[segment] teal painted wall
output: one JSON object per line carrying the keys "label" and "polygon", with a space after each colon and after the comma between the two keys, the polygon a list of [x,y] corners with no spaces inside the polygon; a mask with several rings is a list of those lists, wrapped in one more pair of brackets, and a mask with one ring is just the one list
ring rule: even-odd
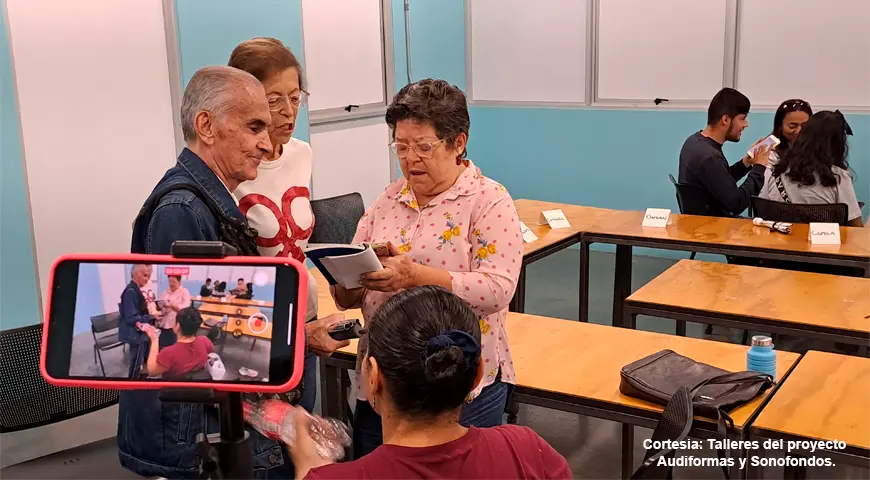
{"label": "teal painted wall", "polygon": [[[197,69],[209,65],[226,65],[235,46],[242,41],[259,36],[277,37],[290,49],[305,67],[302,37],[301,0],[176,0],[176,11],[182,79],[184,86]],[[294,137],[309,141],[309,126],[307,110],[299,112]],[[310,86],[314,91],[316,95],[316,86]]]}
{"label": "teal painted wall", "polygon": [[[469,149],[471,157],[489,176],[505,184],[515,198],[529,198],[624,209],[641,209],[654,206],[676,208],[673,191],[667,181],[667,174],[676,172],[679,147],[687,136],[704,125],[704,111],[676,111],[519,108],[472,106],[472,129]],[[27,193],[5,15],[5,0],[0,0],[0,127],[0,152],[2,156],[0,191],[0,328],[8,329],[40,322],[32,236],[26,201]],[[175,0],[183,83],[201,66],[226,63],[234,45],[255,36],[274,36],[285,42],[304,63],[300,0]],[[464,0],[410,0],[413,79],[438,76],[466,90],[465,25]],[[848,114],[855,135],[851,140],[850,161],[857,176],[856,189],[860,200],[870,203],[870,115]],[[397,89],[407,83],[403,0],[391,0],[395,84]],[[772,122],[771,112],[751,113],[749,127],[742,142],[725,146],[729,158],[737,159],[755,139],[768,133]],[[308,112],[302,111],[298,119],[297,137],[309,140]],[[516,71],[534,81],[533,73],[524,73],[519,58]]]}
{"label": "teal painted wall", "polygon": [[[673,189],[666,176],[677,171],[679,150],[686,137],[705,126],[706,111],[574,109],[473,106],[471,111],[472,125],[468,153],[485,174],[504,184],[515,198],[529,198],[619,209],[644,209],[650,207],[677,208]],[[465,89],[466,83],[464,0],[411,0],[411,58],[415,80],[427,77],[439,77]],[[848,114],[848,118],[856,135],[850,139],[852,167],[857,175],[856,187],[860,200],[870,203],[870,114]],[[749,115],[750,124],[740,143],[725,145],[726,155],[735,162],[754,141],[771,132],[773,112],[756,112]],[[534,72],[523,72],[521,59],[517,59],[517,73],[534,82]],[[405,45],[400,29],[394,29],[394,45]],[[405,75],[397,73],[396,84],[404,83]],[[402,0],[394,0],[394,11],[402,4]]]}
{"label": "teal painted wall", "polygon": [[27,196],[19,121],[6,16],[5,0],[0,3],[0,326],[2,330],[40,323],[39,306],[30,216],[27,202]]}

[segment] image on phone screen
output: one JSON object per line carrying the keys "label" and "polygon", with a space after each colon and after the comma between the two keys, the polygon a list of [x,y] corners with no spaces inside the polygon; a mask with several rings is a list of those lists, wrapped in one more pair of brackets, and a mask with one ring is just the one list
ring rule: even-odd
{"label": "image on phone screen", "polygon": [[[64,291],[66,295],[55,295],[52,300],[52,328],[49,334],[48,369],[67,378],[146,381],[221,382],[286,382],[292,372],[293,325],[298,276],[294,269],[273,265],[175,264],[84,263],[74,263],[76,273],[74,294],[64,285],[72,282],[72,269],[58,270],[54,289]],[[275,299],[279,282],[283,292],[294,292],[289,297]],[[218,298],[211,294],[218,285],[228,294]],[[71,310],[72,318],[64,320],[62,312]],[[58,310],[58,302],[65,303],[66,309]],[[58,371],[65,362],[67,371]]]}

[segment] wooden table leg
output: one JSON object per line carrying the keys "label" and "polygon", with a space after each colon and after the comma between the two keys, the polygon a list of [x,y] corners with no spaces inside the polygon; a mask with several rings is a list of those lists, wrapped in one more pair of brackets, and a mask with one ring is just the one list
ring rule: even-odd
{"label": "wooden table leg", "polygon": [[319,363],[320,370],[321,414],[325,417],[336,418],[343,421],[346,420],[342,406],[346,399],[341,398],[342,387],[340,378],[341,370],[333,365],[328,365],[326,361],[320,360]]}
{"label": "wooden table leg", "polygon": [[509,306],[509,311],[520,313],[524,313],[524,309],[526,289],[526,272],[527,266],[523,265],[521,268],[517,284],[516,290]]}
{"label": "wooden table leg", "polygon": [[634,471],[633,460],[634,436],[634,426],[629,424],[622,424],[622,433],[621,437],[622,447],[621,478],[626,479],[630,479]]}
{"label": "wooden table leg", "polygon": [[624,302],[627,297],[631,294],[632,260],[632,247],[627,245],[617,245],[616,250],[613,297],[613,304],[612,325],[616,326],[622,323]]}
{"label": "wooden table leg", "polygon": [[589,279],[590,244],[581,240],[580,244],[580,270],[579,275],[580,279],[579,286],[579,314],[578,318],[580,322],[588,322]]}

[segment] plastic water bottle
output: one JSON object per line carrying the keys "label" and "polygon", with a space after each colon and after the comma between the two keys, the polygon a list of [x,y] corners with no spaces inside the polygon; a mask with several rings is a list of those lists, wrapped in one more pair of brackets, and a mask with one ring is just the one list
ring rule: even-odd
{"label": "plastic water bottle", "polygon": [[[293,445],[296,439],[295,424],[293,412],[300,407],[294,407],[282,401],[268,399],[257,403],[243,402],[245,420],[259,432],[268,438],[279,440],[288,445]],[[347,447],[352,443],[346,426],[337,420],[308,414],[309,433],[316,447],[318,454],[323,458],[334,462],[343,458]]]}
{"label": "plastic water bottle", "polygon": [[771,337],[758,335],[752,337],[751,346],[747,354],[747,370],[762,373],[770,374],[776,381],[776,353]]}

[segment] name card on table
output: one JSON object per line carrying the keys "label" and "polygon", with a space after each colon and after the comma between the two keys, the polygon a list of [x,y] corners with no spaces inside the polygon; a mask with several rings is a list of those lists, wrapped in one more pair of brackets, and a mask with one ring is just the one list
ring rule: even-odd
{"label": "name card on table", "polygon": [[542,212],[538,220],[538,225],[548,225],[553,229],[570,228],[570,224],[561,209],[556,209]]}
{"label": "name card on table", "polygon": [[812,244],[816,244],[837,245],[841,244],[840,233],[840,226],[836,223],[809,223],[809,230],[810,240]]}
{"label": "name card on table", "polygon": [[671,209],[648,208],[645,213],[642,224],[642,227],[652,227],[663,228],[667,226]]}
{"label": "name card on table", "polygon": [[521,222],[521,229],[523,241],[526,243],[530,243],[538,240],[538,237],[528,228],[524,222]]}

